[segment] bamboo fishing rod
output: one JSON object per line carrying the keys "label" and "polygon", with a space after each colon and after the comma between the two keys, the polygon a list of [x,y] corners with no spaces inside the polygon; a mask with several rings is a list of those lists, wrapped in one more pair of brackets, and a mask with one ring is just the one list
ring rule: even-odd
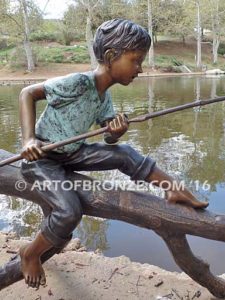
{"label": "bamboo fishing rod", "polygon": [[[199,100],[181,105],[155,112],[142,115],[139,116],[128,120],[128,123],[136,123],[141,122],[157,117],[184,110],[190,108],[201,106],[203,106],[214,103],[223,101],[225,100],[225,96],[221,97],[220,97],[204,100]],[[42,150],[46,152],[53,150],[59,147],[64,146],[68,144],[74,143],[81,140],[102,134],[108,131],[109,128],[110,127],[106,126],[99,129],[88,132],[74,137],[69,138],[65,140],[57,142],[47,145],[41,147]],[[14,156],[7,159],[1,161],[0,163],[0,167],[7,165],[20,160],[24,158],[19,154]]]}

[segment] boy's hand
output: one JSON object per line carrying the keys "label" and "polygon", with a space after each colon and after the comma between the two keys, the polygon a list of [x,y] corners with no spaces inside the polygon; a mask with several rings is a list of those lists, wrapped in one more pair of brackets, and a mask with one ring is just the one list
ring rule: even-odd
{"label": "boy's hand", "polygon": [[47,155],[46,154],[42,149],[41,151],[41,147],[47,144],[37,139],[33,138],[34,139],[31,139],[24,144],[21,154],[21,156],[25,159],[29,161],[34,161],[42,158]]}
{"label": "boy's hand", "polygon": [[113,138],[118,139],[128,130],[128,126],[129,126],[128,122],[128,118],[125,114],[119,113],[108,125],[109,129],[108,130],[111,134]]}

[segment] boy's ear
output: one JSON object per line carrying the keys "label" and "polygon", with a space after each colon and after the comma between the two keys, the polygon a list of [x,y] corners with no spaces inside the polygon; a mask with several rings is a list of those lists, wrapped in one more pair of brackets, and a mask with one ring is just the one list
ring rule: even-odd
{"label": "boy's ear", "polygon": [[114,49],[108,49],[104,54],[104,61],[107,66],[111,66],[112,62],[118,55],[117,51]]}

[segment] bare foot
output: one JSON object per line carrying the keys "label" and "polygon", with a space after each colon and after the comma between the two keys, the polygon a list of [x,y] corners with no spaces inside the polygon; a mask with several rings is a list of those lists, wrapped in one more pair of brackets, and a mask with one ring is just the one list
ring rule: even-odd
{"label": "bare foot", "polygon": [[210,204],[207,202],[202,202],[196,199],[193,194],[192,194],[187,190],[186,189],[183,191],[166,191],[166,199],[167,199],[169,203],[173,203],[174,204],[179,203],[184,204],[190,206],[194,208],[199,208],[203,209],[207,207]]}
{"label": "bare foot", "polygon": [[44,271],[41,264],[40,259],[38,256],[32,255],[28,255],[28,253],[27,249],[30,245],[26,245],[22,247],[21,246],[19,253],[20,253],[21,261],[21,269],[27,285],[34,288],[39,288],[40,285],[45,285],[46,283],[46,279]]}

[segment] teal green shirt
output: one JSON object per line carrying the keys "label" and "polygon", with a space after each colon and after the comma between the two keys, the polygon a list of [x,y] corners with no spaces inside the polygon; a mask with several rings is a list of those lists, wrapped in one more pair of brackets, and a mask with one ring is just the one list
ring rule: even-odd
{"label": "teal green shirt", "polygon": [[[100,124],[109,119],[115,117],[115,114],[109,90],[105,92],[104,97],[100,98],[95,85],[94,75],[91,71],[86,73],[74,73],[66,76],[54,78],[46,81],[44,84],[46,98],[48,103],[44,111],[36,123],[36,137],[52,142],[61,141],[68,138],[82,134],[88,131],[91,126],[95,123]],[[70,153],[79,149],[84,140],[82,140],[56,149],[57,152],[64,153],[62,152]]]}

